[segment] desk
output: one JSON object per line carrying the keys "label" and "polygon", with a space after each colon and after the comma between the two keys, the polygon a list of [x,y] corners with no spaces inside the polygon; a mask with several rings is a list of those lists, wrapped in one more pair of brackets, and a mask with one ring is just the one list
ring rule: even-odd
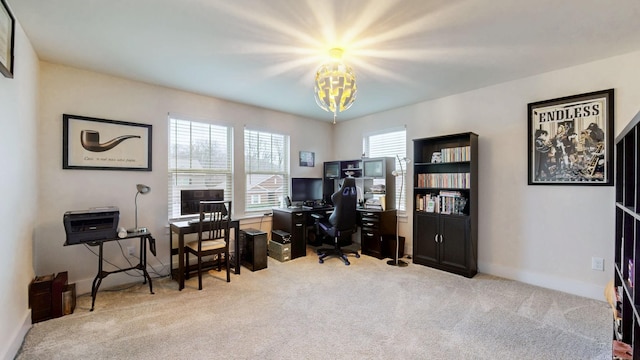
{"label": "desk", "polygon": [[[396,210],[378,210],[357,208],[357,224],[361,229],[360,245],[362,254],[372,256],[379,259],[390,258],[395,258],[396,214]],[[291,236],[291,259],[306,255],[306,249],[308,242],[307,227],[313,226],[315,222],[311,215],[315,213],[327,213],[333,211],[332,207],[308,209],[310,208],[292,207],[294,208],[273,208],[273,230],[282,230],[288,232]],[[400,238],[399,251],[401,255],[404,251],[404,238]]]}
{"label": "desk", "polygon": [[[155,240],[148,231],[138,231],[140,232],[128,233],[126,237],[101,240],[87,242],[87,245],[94,246],[99,246],[99,259],[98,272],[92,283],[92,303],[90,311],[94,310],[95,301],[99,287],[103,278],[107,277],[108,275],[130,270],[140,270],[143,272],[144,284],[148,279],[149,283],[150,293],[154,294],[152,287],[152,281],[150,276],[146,269],[147,260],[146,258],[147,240],[149,243],[149,247],[153,254],[155,254]],[[139,263],[136,265],[125,269],[121,269],[114,271],[103,271],[103,244],[110,241],[130,239],[132,238],[139,238],[140,242],[140,248]]]}
{"label": "desk", "polygon": [[319,213],[325,213],[333,211],[333,207],[329,206],[321,208],[305,208],[301,207],[279,208],[272,208],[273,216],[272,230],[282,230],[288,232],[291,236],[291,260],[299,257],[306,256],[307,238],[307,228],[315,224],[315,221],[310,214]]}
{"label": "desk", "polygon": [[[198,223],[190,224],[188,221],[170,222],[170,266],[170,271],[172,278],[174,275],[172,258],[173,260],[173,255],[178,255],[178,267],[176,276],[179,284],[179,290],[184,289],[185,271],[184,246],[184,234],[190,234],[197,233],[199,225]],[[234,231],[234,261],[229,265],[232,265],[234,269],[234,273],[240,275],[240,269],[239,222],[238,220],[231,220],[230,226]],[[174,232],[178,237],[178,248],[173,248],[173,238]]]}

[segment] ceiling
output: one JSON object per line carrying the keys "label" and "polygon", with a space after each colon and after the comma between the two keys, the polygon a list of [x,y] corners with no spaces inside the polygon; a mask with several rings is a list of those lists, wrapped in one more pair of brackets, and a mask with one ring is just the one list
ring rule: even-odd
{"label": "ceiling", "polygon": [[316,69],[327,57],[328,49],[338,46],[345,48],[344,61],[353,67],[357,77],[358,95],[353,107],[338,115],[338,122],[378,112],[617,55],[640,50],[640,0],[542,0],[528,1],[506,0],[121,0],[6,0],[26,33],[41,60],[80,68],[326,121],[333,121],[333,115],[317,107],[313,94],[313,82]]}

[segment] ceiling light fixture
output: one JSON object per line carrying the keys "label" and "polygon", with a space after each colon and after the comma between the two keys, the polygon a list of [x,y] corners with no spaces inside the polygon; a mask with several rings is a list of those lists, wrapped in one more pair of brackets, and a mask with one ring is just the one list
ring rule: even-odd
{"label": "ceiling light fixture", "polygon": [[333,124],[335,124],[337,113],[345,111],[352,105],[355,100],[357,91],[356,78],[352,68],[348,66],[342,61],[343,49],[339,48],[333,48],[328,51],[331,58],[329,62],[323,64],[318,68],[315,79],[315,98],[318,105],[324,110],[333,113],[334,117]]}

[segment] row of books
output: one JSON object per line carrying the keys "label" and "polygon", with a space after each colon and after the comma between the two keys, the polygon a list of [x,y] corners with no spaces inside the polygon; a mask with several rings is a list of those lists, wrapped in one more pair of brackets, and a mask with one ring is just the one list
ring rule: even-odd
{"label": "row of books", "polygon": [[470,173],[425,173],[417,175],[417,187],[426,188],[424,187],[433,188],[470,188],[471,183],[470,178]]}
{"label": "row of books", "polygon": [[440,191],[439,194],[418,194],[416,197],[416,210],[421,211],[446,214],[464,214],[464,210],[466,206],[467,200],[460,192],[446,191]]}
{"label": "row of books", "polygon": [[441,154],[442,162],[451,162],[470,161],[471,159],[470,146],[465,146],[463,147],[447,148],[441,149]]}

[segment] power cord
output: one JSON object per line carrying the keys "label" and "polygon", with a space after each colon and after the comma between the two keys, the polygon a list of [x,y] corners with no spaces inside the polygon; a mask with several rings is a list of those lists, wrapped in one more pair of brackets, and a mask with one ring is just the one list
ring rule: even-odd
{"label": "power cord", "polygon": [[[162,274],[167,270],[167,265],[162,262],[156,255],[153,255],[156,260],[160,263],[162,267],[160,270],[157,269],[152,265],[148,263],[146,265],[152,269],[152,271],[148,271],[149,275],[153,274],[157,276],[153,277],[152,275],[152,279],[156,278],[160,278],[172,275],[170,273]],[[143,275],[142,270],[130,269],[132,270],[122,271],[127,275],[133,277],[139,277]],[[116,241],[119,247],[122,255],[128,263],[130,267],[134,266],[127,255],[125,254],[124,249],[122,245],[118,239]],[[103,257],[103,261],[118,270],[122,270],[123,268],[111,262]],[[94,251],[89,245],[85,243],[84,246],[92,253],[99,258],[99,254]],[[131,257],[139,260],[139,256],[131,255]]]}

